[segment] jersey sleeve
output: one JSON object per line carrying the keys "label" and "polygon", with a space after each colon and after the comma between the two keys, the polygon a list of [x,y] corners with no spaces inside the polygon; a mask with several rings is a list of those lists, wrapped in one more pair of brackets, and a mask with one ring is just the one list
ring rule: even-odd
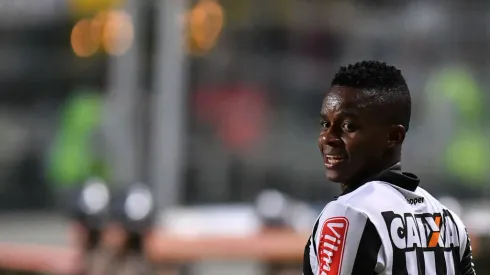
{"label": "jersey sleeve", "polygon": [[476,274],[473,261],[471,244],[468,232],[465,230],[465,239],[464,251],[462,255],[461,262],[461,270],[462,270],[461,274],[464,275],[474,275]]}
{"label": "jersey sleeve", "polygon": [[380,237],[374,225],[371,221],[365,214],[342,203],[335,201],[328,204],[315,225],[312,236],[309,240],[309,251],[305,250],[305,261],[308,253],[312,271],[309,274],[304,267],[303,274],[328,275],[351,275],[370,274],[375,271],[378,261],[378,255],[382,245]]}

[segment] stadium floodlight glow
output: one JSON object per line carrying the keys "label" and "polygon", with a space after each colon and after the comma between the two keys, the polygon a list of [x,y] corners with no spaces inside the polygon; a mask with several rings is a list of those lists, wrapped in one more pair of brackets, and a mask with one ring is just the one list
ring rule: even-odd
{"label": "stadium floodlight glow", "polygon": [[124,241],[121,245],[124,251],[121,255],[124,255],[130,251],[140,253],[144,246],[144,238],[150,229],[153,227],[156,207],[154,198],[150,188],[146,184],[140,183],[133,184],[122,186],[116,190],[112,199],[110,208],[111,218],[119,227],[124,233]]}
{"label": "stadium floodlight glow", "polygon": [[145,188],[141,186],[135,186],[130,188],[124,206],[124,211],[129,220],[134,221],[139,221],[145,219],[151,212],[153,208],[153,199],[149,190]]}
{"label": "stadium floodlight glow", "polygon": [[149,187],[142,183],[135,183],[118,190],[113,199],[111,205],[111,218],[113,219],[124,227],[126,231],[135,233],[144,231],[151,227],[153,223],[155,210],[155,201],[152,193]]}
{"label": "stadium floodlight glow", "polygon": [[80,201],[80,205],[81,209],[85,214],[90,215],[96,215],[101,213],[106,210],[109,204],[110,198],[110,193],[108,188],[106,184],[100,179],[96,178],[92,178],[87,181],[81,192]]}
{"label": "stadium floodlight glow", "polygon": [[303,231],[310,228],[311,225],[315,220],[318,215],[317,211],[307,203],[289,196],[277,190],[271,189],[265,189],[256,197],[255,206],[256,212],[266,227],[285,227],[293,229],[297,231]]}
{"label": "stadium floodlight glow", "polygon": [[70,207],[74,219],[80,222],[85,228],[97,230],[104,226],[106,221],[111,198],[110,191],[108,186],[105,181],[99,178],[93,177],[86,180],[82,186],[73,193],[74,197],[67,198],[68,200],[68,207]]}
{"label": "stadium floodlight glow", "polygon": [[277,218],[282,216],[285,208],[287,204],[287,199],[283,194],[276,190],[264,190],[257,196],[256,203],[257,210],[262,217],[267,218]]}
{"label": "stadium floodlight glow", "polygon": [[83,232],[81,235],[87,235],[83,237],[84,241],[84,247],[87,251],[96,248],[101,240],[101,232],[106,224],[108,216],[108,212],[111,198],[109,187],[104,180],[96,177],[88,178],[81,186],[73,190],[70,190],[64,197],[71,218],[75,220],[77,224],[79,224]]}
{"label": "stadium floodlight glow", "polygon": [[284,194],[277,190],[267,189],[258,194],[255,203],[256,212],[264,222],[266,226],[284,226],[286,222],[285,219],[287,215],[288,209],[288,204],[289,198]]}

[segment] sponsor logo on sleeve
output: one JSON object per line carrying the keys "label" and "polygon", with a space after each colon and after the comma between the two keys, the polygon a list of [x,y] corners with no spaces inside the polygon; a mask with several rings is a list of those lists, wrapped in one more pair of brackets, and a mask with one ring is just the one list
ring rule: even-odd
{"label": "sponsor logo on sleeve", "polygon": [[349,223],[346,217],[334,217],[326,220],[323,224],[320,237],[318,258],[319,264],[319,275],[339,275],[341,270],[341,266]]}

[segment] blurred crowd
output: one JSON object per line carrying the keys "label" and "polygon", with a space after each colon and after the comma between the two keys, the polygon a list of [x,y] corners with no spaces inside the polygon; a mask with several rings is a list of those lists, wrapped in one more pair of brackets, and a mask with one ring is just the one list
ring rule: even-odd
{"label": "blurred crowd", "polygon": [[[321,157],[316,144],[319,128],[319,112],[322,98],[329,86],[329,82],[339,66],[365,59],[379,59],[399,67],[405,76],[412,94],[413,109],[412,120],[403,155],[403,168],[421,176],[423,187],[438,196],[453,196],[459,199],[489,196],[490,148],[485,137],[490,136],[490,126],[485,118],[489,115],[490,95],[487,75],[490,71],[486,50],[490,44],[490,4],[483,1],[414,1],[236,0],[221,0],[220,4],[224,20],[212,48],[204,52],[190,54],[184,92],[186,96],[185,160],[182,168],[181,197],[184,204],[251,201],[264,188],[275,188],[302,200],[314,202],[326,202],[339,193],[339,187],[326,181]],[[74,56],[69,39],[74,20],[61,18],[48,23],[19,28],[0,27],[1,42],[0,93],[0,209],[35,209],[52,207],[54,194],[61,188],[95,174],[110,178],[111,173],[103,154],[104,136],[101,129],[104,104],[112,99],[107,96],[107,65],[110,60],[104,55],[87,58]],[[142,35],[145,40],[143,68],[151,68],[154,41],[147,35]],[[141,86],[140,105],[145,106],[153,99],[149,76]],[[145,33],[151,33],[152,13],[150,9],[142,11],[148,15]]]}

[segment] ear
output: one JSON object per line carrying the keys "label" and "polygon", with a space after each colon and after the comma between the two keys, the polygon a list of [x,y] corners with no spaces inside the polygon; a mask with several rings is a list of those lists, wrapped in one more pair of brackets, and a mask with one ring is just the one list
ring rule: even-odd
{"label": "ear", "polygon": [[402,144],[405,138],[406,134],[406,130],[404,126],[400,125],[392,125],[389,130],[388,137],[388,144],[389,148],[393,148]]}

